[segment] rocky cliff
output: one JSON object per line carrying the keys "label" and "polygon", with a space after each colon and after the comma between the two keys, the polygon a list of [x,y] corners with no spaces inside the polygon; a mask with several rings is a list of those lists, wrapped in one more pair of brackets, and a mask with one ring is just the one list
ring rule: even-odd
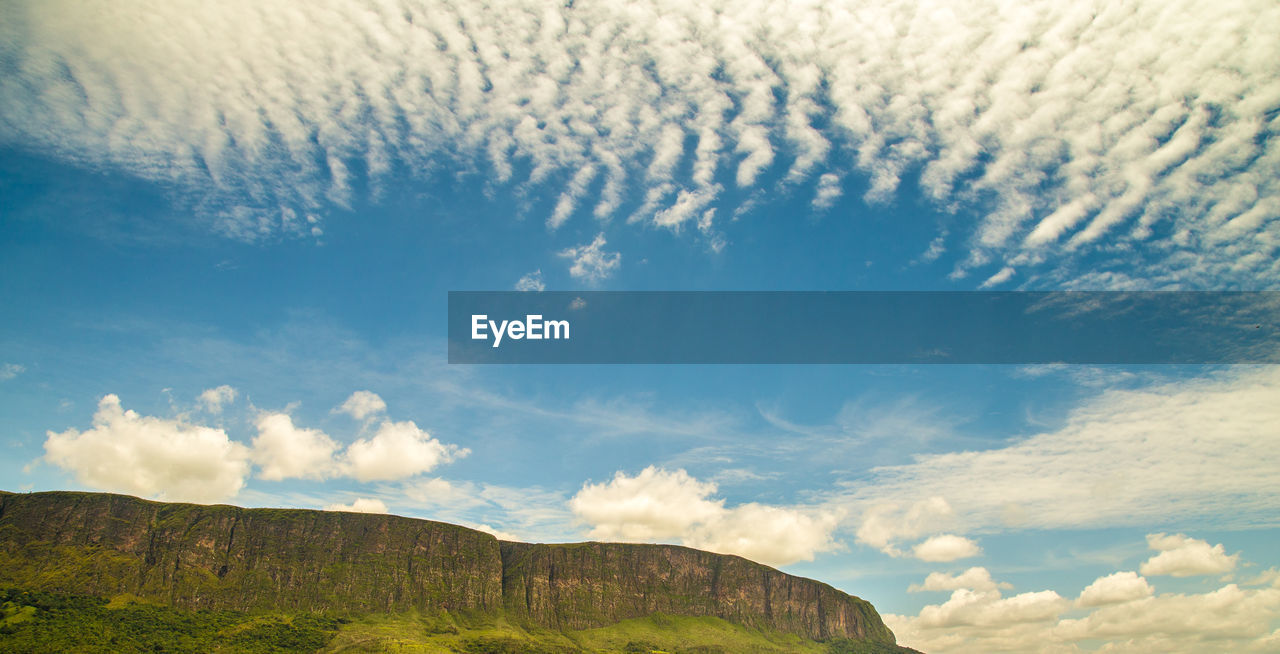
{"label": "rocky cliff", "polygon": [[586,543],[548,545],[502,542],[504,605],[508,615],[540,625],[564,629],[589,628],[656,613],[716,617],[747,626],[769,628],[820,640],[835,637],[892,642],[894,637],[870,603],[813,580],[793,576],[742,558],[669,545]]}
{"label": "rocky cliff", "polygon": [[869,603],[812,580],[795,577],[741,558],[673,546],[593,543],[542,545],[498,541],[488,534],[449,524],[384,515],[162,503],[109,494],[62,492],[18,494],[0,492],[0,585],[111,596],[126,593],[192,608],[287,609],[337,612],[478,611],[550,629],[582,629],[656,613],[718,617],[744,626],[769,628],[815,639],[841,637],[893,643],[894,637]]}

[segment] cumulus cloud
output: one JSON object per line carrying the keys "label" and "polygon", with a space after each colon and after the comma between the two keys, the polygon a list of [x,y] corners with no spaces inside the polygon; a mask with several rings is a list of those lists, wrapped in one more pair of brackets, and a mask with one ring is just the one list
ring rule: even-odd
{"label": "cumulus cloud", "polygon": [[862,516],[857,533],[860,542],[889,551],[898,543],[931,533],[968,533],[975,530],[1086,528],[1132,524],[1141,520],[1159,521],[1172,514],[1194,524],[1222,528],[1245,527],[1270,518],[1280,503],[1280,489],[1272,481],[1280,475],[1280,462],[1272,452],[1280,416],[1280,369],[1262,367],[1232,370],[1196,379],[1158,383],[1136,389],[1111,389],[1098,392],[1068,413],[1062,428],[1013,440],[1004,446],[981,450],[919,455],[912,463],[874,468],[870,477],[833,494],[830,502]]}
{"label": "cumulus cloud", "polygon": [[558,253],[559,257],[571,260],[570,275],[575,278],[583,280],[589,283],[597,283],[611,276],[620,266],[621,254],[614,252],[608,252],[602,249],[606,243],[603,233],[599,233],[591,243],[568,248]]}
{"label": "cumulus cloud", "polygon": [[373,392],[363,390],[354,392],[343,404],[334,410],[346,414],[358,420],[363,420],[385,413],[386,405],[382,398]]}
{"label": "cumulus cloud", "polygon": [[405,478],[429,471],[440,465],[468,455],[469,450],[440,442],[421,429],[413,421],[395,422],[387,420],[381,423],[372,437],[358,439],[346,448],[344,463],[349,475],[362,482]]}
{"label": "cumulus cloud", "polygon": [[1210,546],[1206,541],[1190,538],[1183,534],[1169,535],[1160,533],[1147,535],[1147,540],[1149,547],[1160,552],[1142,564],[1140,570],[1143,575],[1168,575],[1176,577],[1221,574],[1231,571],[1235,568],[1239,555],[1226,555],[1223,544]]}
{"label": "cumulus cloud", "polygon": [[927,605],[921,611],[918,618],[920,626],[927,628],[949,628],[969,626],[986,627],[1054,620],[1069,608],[1069,602],[1052,590],[1023,593],[1006,598],[997,590],[979,590],[959,589],[942,605]]}
{"label": "cumulus cloud", "polygon": [[517,281],[514,287],[518,291],[544,291],[546,286],[543,280],[541,271],[540,269],[524,275]]}
{"label": "cumulus cloud", "polygon": [[72,429],[59,433],[48,432],[45,447],[47,461],[74,474],[80,483],[99,489],[173,501],[216,502],[234,497],[243,487],[249,472],[249,449],[231,440],[224,431],[175,420],[140,415],[131,410],[125,411],[118,396],[111,394],[102,398],[94,415],[92,428],[83,432]]}
{"label": "cumulus cloud", "polygon": [[474,529],[491,535],[500,540],[511,541],[520,541],[519,537],[513,533],[496,529],[487,524],[481,524],[471,527]]}
{"label": "cumulus cloud", "polygon": [[212,414],[216,414],[220,413],[225,405],[229,404],[235,400],[238,394],[235,388],[228,385],[222,385],[214,388],[207,389],[200,394],[198,398],[198,402],[205,411]]}
{"label": "cumulus cloud", "polygon": [[1093,651],[1143,653],[1156,651],[1189,654],[1207,651],[1269,651],[1267,643],[1272,634],[1271,623],[1280,617],[1280,591],[1274,589],[1246,590],[1231,585],[1203,594],[1138,595],[1130,589],[1131,598],[1088,607],[1084,617],[1068,617],[1069,603],[1052,591],[1039,591],[1002,598],[998,591],[956,590],[945,604],[925,606],[917,616],[885,615],[886,624],[894,631],[899,643],[925,651],[943,651],[965,654],[994,652],[1057,653]]}
{"label": "cumulus cloud", "polygon": [[324,510],[331,511],[379,514],[387,514],[388,508],[382,500],[374,498],[362,498],[357,498],[349,504],[342,504],[338,503],[326,505]]}
{"label": "cumulus cloud", "polygon": [[587,483],[569,502],[570,508],[579,519],[591,526],[590,537],[603,540],[675,542],[715,552],[737,554],[772,566],[812,559],[815,553],[836,548],[831,535],[837,525],[837,516],[829,512],[803,510],[798,508],[769,506],[753,503],[727,508],[723,499],[711,499],[717,488],[714,483],[699,481],[683,470],[669,471],[651,466],[632,477],[619,470],[611,481],[595,484]]}
{"label": "cumulus cloud", "polygon": [[1097,579],[1083,590],[1077,601],[1077,606],[1084,607],[1095,607],[1126,602],[1149,597],[1154,593],[1152,586],[1142,577],[1131,571],[1122,571]]}
{"label": "cumulus cloud", "polygon": [[955,590],[943,604],[924,606],[917,616],[885,615],[886,624],[894,630],[899,643],[926,651],[942,651],[970,654],[982,652],[1075,653],[1088,651],[1193,653],[1206,651],[1267,652],[1275,645],[1273,624],[1280,619],[1280,590],[1272,587],[1250,590],[1231,584],[1203,594],[1159,594],[1146,579],[1129,570],[1100,577],[1090,584],[1072,604],[1052,590],[1021,593],[1007,598],[999,591],[1011,586],[993,581],[985,569],[973,568],[957,576],[932,573],[921,586],[913,585],[909,590]]}
{"label": "cumulus cloud", "polygon": [[932,537],[912,547],[912,556],[921,560],[931,562],[948,562],[980,555],[982,551],[976,542],[967,538],[951,534],[945,534]]}
{"label": "cumulus cloud", "polygon": [[[171,3],[125,0],[91,11],[57,0],[20,3],[0,28],[7,72],[0,84],[0,139],[77,163],[109,167],[190,191],[192,204],[230,235],[245,239],[317,232],[324,205],[351,202],[361,174],[375,191],[401,169],[421,179],[444,166],[491,171],[492,185],[559,196],[548,222],[564,224],[598,184],[592,214],[608,218],[632,196],[644,196],[636,219],[671,227],[711,217],[725,182],[749,189],[808,178],[836,153],[869,179],[868,201],[888,201],[913,170],[923,192],[945,211],[971,207],[970,225],[954,224],[972,254],[959,272],[988,263],[1067,284],[1084,260],[1095,270],[1145,264],[1151,283],[1280,280],[1273,224],[1280,214],[1280,147],[1274,110],[1280,100],[1280,48],[1271,37],[1280,9],[1268,0],[1140,2],[1117,5],[979,0],[941,7],[896,0],[799,5],[760,0],[719,7],[660,0],[546,6],[531,0],[402,3],[290,2]],[[830,200],[835,187],[819,178],[816,206]]]}
{"label": "cumulus cloud", "polygon": [[26,370],[24,366],[18,364],[6,363],[0,366],[0,381],[7,381],[13,379]]}
{"label": "cumulus cloud", "polygon": [[1012,585],[1005,582],[996,582],[991,576],[989,571],[983,567],[971,567],[963,572],[955,575],[938,572],[930,573],[922,584],[913,584],[907,588],[909,592],[933,591],[950,591],[962,589],[967,589],[977,591],[992,591],[1000,589],[1011,589]]}
{"label": "cumulus cloud", "polygon": [[948,524],[953,512],[949,503],[939,495],[913,502],[904,508],[893,502],[875,503],[863,513],[856,535],[858,542],[872,546],[892,556],[903,556],[903,552],[895,544],[902,540],[913,539],[931,531],[935,531]]}
{"label": "cumulus cloud", "polygon": [[1102,607],[1083,618],[1064,620],[1055,630],[1058,637],[1075,641],[1090,639],[1109,639],[1121,642],[1119,651],[1249,651],[1246,643],[1232,643],[1236,639],[1257,639],[1271,633],[1271,623],[1280,617],[1280,589],[1244,590],[1232,583],[1214,591],[1202,594],[1163,594],[1134,601]]}
{"label": "cumulus cloud", "polygon": [[253,439],[252,459],[260,468],[258,476],[265,480],[276,481],[291,478],[323,479],[337,475],[341,472],[333,457],[339,448],[339,444],[322,431],[296,427],[289,415],[281,413],[263,413],[254,421],[259,434]]}

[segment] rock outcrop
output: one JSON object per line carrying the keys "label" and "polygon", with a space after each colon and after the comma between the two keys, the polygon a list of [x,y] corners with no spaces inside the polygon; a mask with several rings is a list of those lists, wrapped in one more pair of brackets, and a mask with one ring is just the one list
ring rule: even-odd
{"label": "rock outcrop", "polygon": [[892,644],[895,638],[869,603],[816,581],[793,576],[742,558],[675,546],[604,543],[532,544],[499,541],[489,534],[449,524],[395,516],[306,510],[262,509],[154,502],[113,494],[62,492],[19,494],[0,492],[0,584],[33,589],[112,596],[125,593],[189,608],[283,609],[345,613],[448,610],[501,614],[514,621],[551,629],[583,629],[654,614],[718,617],[744,626],[773,629],[813,639],[850,638]]}

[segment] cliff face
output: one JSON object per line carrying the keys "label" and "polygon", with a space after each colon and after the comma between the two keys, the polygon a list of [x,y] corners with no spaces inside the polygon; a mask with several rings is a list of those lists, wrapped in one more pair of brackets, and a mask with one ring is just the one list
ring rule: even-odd
{"label": "cliff face", "polygon": [[597,627],[625,619],[660,613],[689,616],[709,616],[752,627],[764,627],[817,639],[844,637],[892,643],[895,639],[870,603],[848,595],[818,581],[792,576],[736,556],[721,555],[679,546],[593,543],[555,545],[502,542],[504,603],[508,615],[549,627],[575,629]]}
{"label": "cliff face", "polygon": [[553,629],[590,628],[656,613],[718,617],[741,625],[769,628],[815,639],[842,637],[894,643],[894,637],[869,603],[812,580],[795,577],[744,559],[673,546],[589,543],[562,545],[536,545],[498,541],[488,534],[449,524],[385,515],[160,503],[120,495],[62,492],[18,494],[0,492],[0,585],[103,595],[128,593],[191,608],[286,609],[346,612],[464,610],[506,615],[518,621]]}
{"label": "cliff face", "polygon": [[0,495],[0,580],[25,587],[106,595],[129,593],[192,608],[272,608],[371,611],[462,609],[495,610],[501,608],[501,562],[498,544],[492,536],[449,524],[382,515],[159,503],[118,495],[58,492]]}

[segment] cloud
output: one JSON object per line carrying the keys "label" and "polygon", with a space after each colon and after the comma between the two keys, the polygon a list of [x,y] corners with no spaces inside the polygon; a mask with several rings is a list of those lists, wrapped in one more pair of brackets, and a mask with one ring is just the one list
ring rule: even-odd
{"label": "cloud", "polygon": [[1076,641],[1088,639],[1109,639],[1120,642],[1118,651],[1248,651],[1244,643],[1232,643],[1232,639],[1255,639],[1265,636],[1272,631],[1271,623],[1280,617],[1280,589],[1243,590],[1233,583],[1211,592],[1203,594],[1165,594],[1099,608],[1083,618],[1065,620],[1054,630],[1059,637]]}
{"label": "cloud", "polygon": [[992,591],[1000,589],[1011,589],[1012,585],[1005,582],[997,582],[993,580],[988,570],[983,567],[972,567],[959,574],[954,575],[938,572],[930,573],[922,584],[913,584],[908,588],[908,592],[933,591],[949,591],[961,589],[967,589],[977,591]]}
{"label": "cloud", "polygon": [[[1140,2],[1104,7],[1072,3],[975,0],[963,6],[839,2],[802,7],[750,0],[728,13],[662,0],[544,6],[531,0],[511,0],[498,12],[479,2],[414,1],[394,5],[266,1],[172,5],[126,0],[92,13],[58,0],[20,3],[0,28],[8,72],[0,82],[0,139],[78,164],[115,169],[187,191],[190,203],[226,234],[248,240],[314,233],[329,203],[350,204],[364,176],[375,194],[403,170],[421,180],[442,168],[486,171],[493,187],[557,198],[550,223],[570,221],[599,184],[593,215],[606,219],[634,196],[645,197],[636,219],[670,227],[709,217],[714,204],[732,202],[721,183],[759,190],[812,177],[838,156],[870,181],[867,201],[888,201],[908,177],[943,211],[957,211],[951,234],[966,241],[971,255],[958,272],[988,265],[1067,284],[1082,269],[1100,271],[1079,284],[1106,283],[1114,268],[1144,267],[1150,284],[1280,280],[1273,225],[1280,214],[1280,145],[1274,137],[1279,59],[1268,28],[1280,19],[1280,7],[1265,0]],[[835,192],[819,177],[816,206]]]}
{"label": "cloud", "polygon": [[175,420],[140,415],[131,410],[125,412],[117,395],[110,394],[103,397],[93,418],[93,428],[83,432],[72,429],[59,433],[47,432],[45,460],[74,474],[80,483],[99,489],[173,501],[216,502],[234,497],[243,487],[249,472],[249,449],[229,439],[224,431]]}
{"label": "cloud", "polygon": [[723,499],[710,499],[717,489],[714,483],[698,481],[682,469],[672,472],[651,466],[632,477],[619,470],[611,481],[595,484],[587,483],[569,502],[570,508],[579,519],[591,526],[590,538],[634,542],[676,542],[713,552],[736,554],[770,565],[783,565],[802,560],[812,560],[815,553],[836,548],[831,535],[837,524],[837,516],[830,512],[812,511],[750,503],[726,509]]}
{"label": "cloud", "polygon": [[215,388],[207,389],[199,395],[198,401],[207,413],[214,414],[220,413],[225,405],[231,403],[236,399],[238,393],[234,388],[228,385],[222,385]]}
{"label": "cloud", "polygon": [[593,538],[632,541],[657,540],[677,538],[687,533],[694,525],[708,521],[724,512],[724,501],[707,499],[716,491],[716,485],[709,482],[700,482],[681,469],[671,473],[650,465],[632,478],[619,470],[611,481],[597,484],[586,484],[570,501],[571,511],[593,527],[589,535]]}
{"label": "cloud", "polygon": [[1002,284],[1012,278],[1015,273],[1014,267],[1006,266],[991,276],[980,285],[981,288],[990,288]]}
{"label": "cloud", "polygon": [[1142,564],[1140,570],[1143,575],[1167,575],[1177,577],[1222,574],[1235,569],[1239,554],[1227,556],[1222,544],[1211,546],[1205,541],[1188,537],[1182,534],[1173,535],[1159,534],[1148,534],[1147,539],[1149,547],[1160,552]]}
{"label": "cloud", "polygon": [[1083,590],[1076,603],[1080,607],[1088,608],[1120,603],[1141,599],[1152,596],[1154,591],[1151,585],[1142,577],[1131,571],[1122,571],[1097,579]]}
{"label": "cloud", "polygon": [[921,626],[928,628],[948,628],[968,626],[987,627],[1054,620],[1069,608],[1069,602],[1052,590],[1023,593],[1006,598],[997,590],[980,591],[965,589],[954,590],[949,600],[941,605],[930,605],[923,608],[918,617]]}
{"label": "cloud", "polygon": [[332,438],[318,430],[295,427],[289,415],[281,413],[263,413],[254,421],[259,434],[253,439],[252,459],[260,468],[258,477],[265,480],[276,481],[290,478],[323,479],[339,475],[341,471],[334,458],[339,446]]}
{"label": "cloud", "polygon": [[544,291],[546,286],[543,280],[541,271],[540,269],[524,275],[517,281],[514,287],[518,291]]}
{"label": "cloud", "polygon": [[[887,626],[894,630],[900,644],[928,651],[944,651],[964,654],[984,652],[1075,653],[1088,651],[1109,652],[1154,652],[1188,653],[1208,651],[1271,652],[1275,643],[1274,623],[1280,619],[1280,588],[1245,590],[1232,583],[1204,594],[1157,594],[1149,581],[1129,570],[1096,578],[1072,604],[1052,590],[1029,592],[1005,598],[1000,591],[1011,586],[993,581],[984,568],[971,568],[958,576],[932,572],[922,586],[912,585],[908,590],[953,590],[951,597],[942,604],[924,606],[916,616],[884,615]],[[1156,541],[1169,537],[1156,534],[1151,538]]]}
{"label": "cloud", "polygon": [[469,450],[449,444],[444,444],[433,438],[411,421],[395,422],[389,420],[381,423],[372,437],[358,439],[348,446],[344,456],[346,468],[349,475],[362,482],[406,478],[432,470],[437,466],[468,455]]}
{"label": "cloud", "polygon": [[1242,590],[1233,584],[1205,594],[1134,595],[1129,599],[1088,606],[1084,617],[1068,617],[1069,603],[1053,591],[1039,591],[1003,598],[998,591],[955,590],[948,602],[924,607],[917,616],[884,615],[885,622],[896,634],[899,644],[927,651],[944,651],[959,654],[974,654],[991,652],[1056,653],[1095,651],[1143,653],[1147,652],[1194,653],[1208,651],[1270,651],[1267,642],[1273,637],[1271,624],[1280,617],[1280,589]]}
{"label": "cloud", "polygon": [[925,541],[916,545],[912,549],[912,556],[924,561],[935,562],[948,562],[980,555],[983,551],[973,540],[960,536],[949,534],[945,534],[931,537]]}
{"label": "cloud", "polygon": [[620,267],[621,255],[616,252],[603,251],[603,247],[606,243],[603,233],[599,233],[591,243],[575,247],[568,248],[558,253],[560,257],[570,259],[572,263],[569,272],[572,277],[583,280],[589,283],[597,283],[609,277]]}
{"label": "cloud", "polygon": [[369,391],[355,391],[344,403],[335,409],[336,412],[346,413],[357,420],[363,420],[385,413],[386,405],[380,396]]}
{"label": "cloud", "polygon": [[1270,524],[1280,501],[1280,489],[1272,481],[1280,475],[1280,464],[1270,448],[1280,416],[1280,369],[1261,367],[1231,370],[1197,379],[1158,383],[1136,389],[1111,389],[1097,392],[1068,413],[1061,428],[1020,438],[990,449],[919,455],[909,464],[875,467],[867,477],[830,496],[830,503],[863,517],[857,532],[860,542],[889,551],[899,542],[930,533],[967,533],[978,530],[1088,528],[1162,521],[1175,514],[1187,524],[1225,528]]}
{"label": "cloud", "polygon": [[519,537],[514,533],[498,530],[486,524],[481,524],[471,527],[474,529],[491,535],[500,540],[511,541],[520,541]]}
{"label": "cloud", "polygon": [[7,381],[13,379],[26,370],[24,366],[18,364],[6,363],[0,366],[0,381]]}
{"label": "cloud", "polygon": [[839,176],[833,173],[824,173],[819,178],[812,205],[814,209],[823,210],[828,209],[833,206],[843,193],[840,183]]}
{"label": "cloud", "polygon": [[361,497],[346,505],[337,503],[324,506],[326,511],[334,511],[377,514],[386,514],[388,509],[384,502],[378,499],[363,498]]}
{"label": "cloud", "polygon": [[913,502],[903,511],[896,503],[879,503],[872,506],[863,513],[856,535],[858,542],[872,546],[892,556],[903,556],[902,552],[894,544],[901,540],[915,538],[931,531],[935,531],[947,524],[953,513],[951,506],[941,497],[936,496]]}

